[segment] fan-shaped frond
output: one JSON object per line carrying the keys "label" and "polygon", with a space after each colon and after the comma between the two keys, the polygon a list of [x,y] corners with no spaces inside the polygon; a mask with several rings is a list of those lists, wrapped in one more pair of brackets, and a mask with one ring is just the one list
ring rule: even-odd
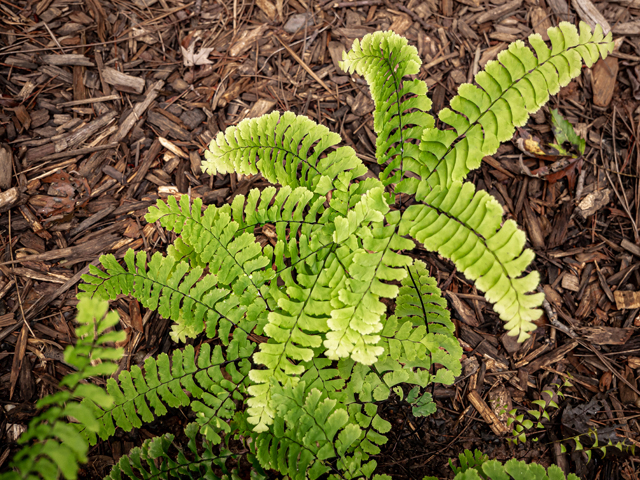
{"label": "fan-shaped frond", "polygon": [[[438,186],[425,196],[421,192],[426,182],[422,182],[416,197],[424,203],[410,206],[404,214],[400,226],[400,234],[408,234],[425,245],[427,249],[438,252],[453,261],[459,270],[476,283],[478,289],[484,291],[487,299],[494,304],[494,309],[506,323],[505,328],[513,335],[519,335],[520,341],[528,337],[528,332],[536,328],[532,321],[540,317],[541,311],[534,308],[542,304],[543,294],[526,294],[535,289],[540,279],[536,270],[523,277],[520,276],[534,258],[534,252],[529,249],[523,250],[526,236],[511,219],[501,225],[502,207],[492,196],[483,191],[476,192],[473,183],[454,182],[449,190]],[[428,186],[423,190],[429,192]]]}
{"label": "fan-shaped frond", "polygon": [[[226,467],[227,460],[232,459],[238,456],[225,448],[216,453],[213,450],[213,444],[207,440],[200,442],[196,437],[198,426],[190,423],[185,429],[185,433],[188,439],[187,452],[183,451],[178,444],[174,442],[174,436],[170,434],[146,440],[141,447],[134,447],[129,454],[122,457],[104,480],[141,479],[155,479],[162,480],[174,478],[199,480],[203,478],[210,480],[230,480],[238,477]],[[171,447],[178,449],[178,454],[168,453]]]}
{"label": "fan-shaped frond", "polygon": [[357,157],[354,150],[349,147],[332,148],[341,141],[340,136],[330,131],[327,127],[317,124],[305,116],[297,116],[291,112],[283,113],[273,112],[255,119],[247,119],[219,134],[205,153],[206,160],[202,165],[204,170],[211,174],[233,172],[244,174],[255,174],[259,172],[272,183],[293,187],[304,186],[318,195],[325,195],[332,187],[332,183],[341,172],[354,171],[356,177],[366,173],[366,168]]}
{"label": "fan-shaped frond", "polygon": [[407,78],[419,72],[421,62],[416,48],[407,44],[407,39],[398,35],[391,31],[369,33],[361,40],[355,40],[351,50],[343,55],[342,68],[350,72],[356,72],[364,77],[369,85],[375,105],[374,118],[374,128],[377,135],[376,146],[376,155],[378,163],[385,166],[380,178],[385,185],[399,182],[407,166],[418,161],[420,154],[418,146],[423,130],[434,126],[434,118],[426,113],[431,107],[431,101],[427,96],[427,85],[421,80]]}
{"label": "fan-shaped frond", "polygon": [[[573,24],[561,22],[558,27],[549,28],[548,32],[551,42],[550,50],[539,34],[530,35],[529,41],[536,54],[521,41],[516,41],[498,55],[498,60],[487,63],[486,68],[475,76],[476,85],[464,84],[459,87],[457,96],[450,101],[451,109],[446,108],[439,112],[439,119],[454,130],[425,129],[420,143],[422,167],[414,171],[433,186],[438,185],[449,187],[452,182],[463,180],[469,171],[478,167],[483,157],[495,153],[501,142],[507,141],[513,137],[515,126],[523,126],[531,113],[535,112],[548,101],[550,94],[555,94],[581,73],[582,60],[589,67],[601,57],[605,58],[614,49],[610,34],[603,38],[601,26],[597,25],[593,34],[585,23],[580,22],[580,35]],[[407,179],[400,190],[414,193],[417,186],[417,179]]]}

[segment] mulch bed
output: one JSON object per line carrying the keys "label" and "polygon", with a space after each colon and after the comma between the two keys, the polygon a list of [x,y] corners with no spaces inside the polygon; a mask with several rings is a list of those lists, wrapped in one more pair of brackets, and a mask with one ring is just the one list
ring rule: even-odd
{"label": "mulch bed", "polygon": [[[70,370],[61,360],[64,347],[73,341],[77,284],[82,274],[106,252],[121,258],[128,249],[163,251],[172,239],[158,225],[144,221],[145,210],[159,198],[183,193],[218,206],[267,183],[262,178],[202,174],[201,163],[209,141],[226,127],[276,109],[303,114],[341,134],[375,175],[378,171],[374,151],[373,104],[364,80],[344,74],[337,63],[353,40],[373,31],[390,29],[409,38],[425,62],[418,76],[427,82],[436,112],[508,43],[566,20],[607,23],[616,38],[617,51],[570,84],[469,177],[480,188],[491,192],[527,232],[548,304],[535,334],[521,346],[505,335],[500,320],[470,282],[439,256],[417,248],[415,255],[427,262],[448,299],[465,353],[463,374],[452,387],[433,389],[439,410],[428,418],[416,418],[396,396],[381,406],[381,414],[395,424],[387,445],[378,459],[378,471],[397,478],[452,477],[446,460],[467,448],[481,448],[493,459],[519,458],[557,464],[585,479],[638,479],[639,460],[610,450],[604,460],[594,453],[592,464],[567,441],[565,454],[557,441],[595,428],[603,438],[639,445],[640,299],[640,145],[640,0],[618,0],[593,4],[588,0],[477,0],[341,1],[277,0],[227,1],[121,0],[112,3],[99,0],[0,0],[0,328],[0,468],[6,468],[18,437],[34,414],[37,399],[56,391],[57,381]],[[177,347],[168,337],[170,323],[125,298],[112,302],[128,332],[121,369]],[[572,379],[537,440],[510,446],[497,403],[527,411],[549,386],[568,379]],[[114,461],[150,436],[179,431],[188,420],[178,410],[156,422],[95,446],[84,478],[102,478]],[[550,109],[558,109],[586,140],[586,153],[577,159],[562,157],[545,146],[553,140]],[[532,154],[531,142],[546,150]],[[22,331],[29,341],[16,342]]]}

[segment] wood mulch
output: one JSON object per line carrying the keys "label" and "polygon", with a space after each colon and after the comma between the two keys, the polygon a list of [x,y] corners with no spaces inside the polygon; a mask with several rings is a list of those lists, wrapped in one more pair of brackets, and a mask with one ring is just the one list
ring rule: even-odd
{"label": "wood mulch", "polygon": [[[380,406],[381,414],[396,424],[378,461],[379,471],[397,478],[452,477],[446,460],[466,448],[481,448],[494,459],[518,458],[556,464],[587,479],[638,479],[639,461],[625,454],[594,455],[592,463],[568,441],[564,454],[559,440],[596,428],[601,438],[639,444],[640,302],[640,144],[640,0],[617,0],[595,3],[585,0],[463,0],[251,0],[119,0],[111,3],[100,0],[0,0],[0,407],[0,468],[5,468],[40,398],[55,391],[59,379],[70,371],[61,358],[64,347],[73,342],[75,297],[80,276],[106,252],[121,258],[128,249],[162,251],[172,239],[158,225],[144,221],[145,210],[159,198],[182,193],[219,206],[250,189],[265,187],[264,179],[201,173],[204,151],[216,133],[247,118],[278,110],[303,114],[341,134],[375,175],[373,104],[363,79],[346,75],[337,65],[343,51],[357,38],[374,31],[390,29],[409,38],[425,62],[418,76],[427,82],[436,112],[508,43],[566,20],[596,22],[613,31],[618,50],[565,88],[469,179],[495,196],[527,232],[548,304],[535,334],[521,346],[505,335],[501,322],[476,289],[447,260],[419,249],[413,252],[428,263],[448,299],[464,350],[463,373],[453,386],[433,389],[439,410],[428,418],[415,418],[396,396]],[[148,356],[177,348],[168,337],[169,322],[126,298],[113,302],[128,333],[121,368],[141,363]],[[504,440],[509,430],[498,404],[509,405],[524,414],[549,386],[570,378],[572,386],[565,389],[538,439],[515,447]],[[84,478],[101,478],[113,462],[150,436],[178,430],[187,420],[180,412],[94,447]],[[551,109],[558,109],[586,140],[586,153],[578,159],[531,153],[530,143],[552,144]]]}

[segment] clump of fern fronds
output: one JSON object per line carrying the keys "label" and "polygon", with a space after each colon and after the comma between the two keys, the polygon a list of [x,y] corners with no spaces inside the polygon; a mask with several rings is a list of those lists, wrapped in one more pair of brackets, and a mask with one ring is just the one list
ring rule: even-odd
{"label": "clump of fern fronds", "polygon": [[[369,83],[375,105],[376,158],[383,171],[379,178],[362,178],[367,169],[351,147],[339,146],[340,137],[305,117],[286,112],[245,120],[217,135],[202,166],[210,174],[233,172],[249,175],[259,173],[274,185],[236,196],[232,205],[203,207],[201,200],[168,198],[149,210],[147,218],[179,236],[165,255],[127,252],[122,263],[108,255],[84,277],[83,295],[111,299],[125,293],[174,322],[171,334],[176,342],[203,335],[211,339],[168,356],[161,355],[107,383],[114,406],[95,408],[101,437],[112,435],[117,425],[127,431],[166,413],[167,406],[190,407],[197,415],[188,435],[201,434],[206,442],[204,459],[222,454],[229,438],[243,438],[259,465],[296,479],[327,477],[370,478],[391,425],[378,414],[378,404],[407,384],[412,388],[407,398],[416,415],[427,415],[437,409],[425,387],[434,383],[451,384],[460,373],[462,352],[441,293],[423,263],[409,255],[417,242],[449,259],[484,292],[510,333],[523,341],[535,327],[543,294],[534,293],[539,273],[527,270],[535,255],[525,247],[526,237],[513,220],[505,220],[498,200],[463,179],[489,155],[553,95],[579,73],[582,60],[589,65],[610,52],[613,44],[600,30],[563,23],[549,31],[551,50],[538,34],[528,37],[533,50],[516,41],[475,77],[475,83],[461,86],[450,107],[438,113],[442,129],[436,128],[425,82],[414,78],[421,64],[417,50],[391,31],[364,36],[343,58],[342,68],[360,73]],[[209,472],[193,449],[182,451],[174,469],[166,454],[171,438],[149,441],[114,470],[114,476],[134,470],[164,476],[186,469],[185,457],[199,464],[189,472]],[[411,195],[411,204],[397,202],[397,194]],[[256,236],[269,231],[270,242],[262,245]],[[483,468],[499,468],[493,463],[485,462]]]}

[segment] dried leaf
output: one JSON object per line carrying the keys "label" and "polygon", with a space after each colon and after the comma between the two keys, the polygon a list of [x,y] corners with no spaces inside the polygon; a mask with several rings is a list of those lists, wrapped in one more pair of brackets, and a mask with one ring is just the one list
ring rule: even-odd
{"label": "dried leaf", "polygon": [[181,49],[183,56],[183,61],[185,66],[189,67],[192,66],[213,64],[208,58],[209,54],[215,49],[213,48],[202,48],[195,54],[195,42],[190,44],[188,49],[181,45]]}

